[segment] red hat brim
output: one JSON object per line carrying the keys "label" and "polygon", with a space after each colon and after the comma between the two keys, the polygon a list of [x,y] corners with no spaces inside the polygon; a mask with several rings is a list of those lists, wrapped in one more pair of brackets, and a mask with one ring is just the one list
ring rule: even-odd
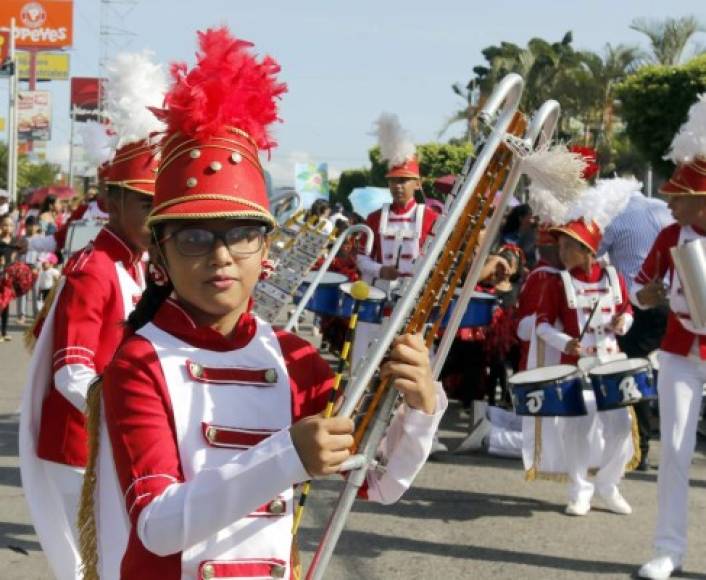
{"label": "red hat brim", "polygon": [[687,195],[706,196],[706,160],[696,159],[689,163],[682,164],[677,167],[668,181],[661,188],[659,192],[668,195]]}
{"label": "red hat brim", "polygon": [[277,224],[272,215],[264,208],[245,199],[242,200],[229,196],[215,194],[209,195],[187,196],[172,200],[155,208],[150,215],[147,222],[149,226],[163,221],[178,220],[225,219],[237,219],[261,221],[273,227]]}

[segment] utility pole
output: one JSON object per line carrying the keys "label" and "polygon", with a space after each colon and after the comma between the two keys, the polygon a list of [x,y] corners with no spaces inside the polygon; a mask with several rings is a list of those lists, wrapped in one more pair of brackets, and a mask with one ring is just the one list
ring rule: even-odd
{"label": "utility pole", "polygon": [[17,189],[18,142],[17,133],[17,111],[18,89],[17,79],[18,77],[18,70],[15,46],[15,20],[13,17],[10,23],[9,46],[8,55],[10,71],[9,82],[9,108],[8,129],[7,182],[9,198],[14,201],[16,207],[19,203],[19,193]]}

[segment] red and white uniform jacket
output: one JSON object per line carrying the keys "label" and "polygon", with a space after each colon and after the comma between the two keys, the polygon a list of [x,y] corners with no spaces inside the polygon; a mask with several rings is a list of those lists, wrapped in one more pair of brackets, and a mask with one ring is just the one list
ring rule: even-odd
{"label": "red and white uniform jacket", "polygon": [[94,200],[86,204],[82,204],[74,210],[66,221],[57,230],[54,234],[47,236],[37,236],[29,240],[29,250],[40,252],[55,252],[60,251],[64,248],[69,228],[72,222],[83,219],[88,220],[107,220],[109,216],[100,207],[98,202]]}
{"label": "red and white uniform jacket", "polygon": [[[573,338],[577,338],[588,321],[597,299],[599,303],[581,342],[582,356],[595,357],[602,359],[611,358],[620,351],[615,337],[616,333],[622,335],[628,331],[633,322],[632,311],[624,279],[610,266],[602,266],[594,262],[591,271],[587,274],[582,268],[576,268],[569,272],[562,270],[559,275],[547,281],[544,294],[539,305],[537,317],[537,335],[549,345],[562,353],[561,363],[576,364],[577,358],[564,353],[567,343]],[[622,326],[614,330],[610,328],[614,317],[625,314]],[[562,331],[554,326],[557,320],[561,322]]]}
{"label": "red and white uniform jacket", "polygon": [[[545,290],[546,285],[549,280],[555,278],[559,273],[559,269],[551,266],[541,259],[529,274],[522,287],[519,296],[516,317],[518,321],[517,335],[520,340],[521,355],[519,365],[519,370],[537,367],[537,347],[535,330],[537,315]],[[546,352],[543,364],[555,364],[559,360],[546,360]],[[528,360],[532,361],[528,367]]]}
{"label": "red and white uniform jacket", "polygon": [[52,364],[51,382],[44,398],[37,450],[37,455],[43,459],[77,467],[84,467],[87,459],[87,437],[84,414],[88,386],[97,374],[101,373],[116,351],[123,337],[123,323],[139,298],[144,288],[142,253],[133,251],[110,229],[104,228],[93,243],[72,260],[65,269],[63,285],[57,297],[53,325],[43,328],[42,332],[53,332],[52,351],[44,356],[51,356]]}
{"label": "red and white uniform jacket", "polygon": [[[177,302],[168,299],[150,323],[128,338],[104,373],[103,391],[105,415],[124,504],[131,528],[121,567],[121,579],[156,578],[163,580],[194,578],[289,578],[292,543],[293,486],[309,478],[292,443],[289,427],[300,419],[323,410],[332,385],[331,370],[312,345],[294,335],[276,329],[247,312],[241,317],[230,339],[209,328],[197,326]],[[402,405],[393,420],[381,450],[388,459],[385,474],[371,473],[368,479],[368,497],[383,502],[395,502],[412,481],[426,459],[446,402],[439,386],[436,413],[430,416]]]}
{"label": "red and white uniform jacket", "polygon": [[420,254],[428,236],[438,216],[436,212],[422,204],[417,204],[413,198],[405,207],[398,207],[388,204],[368,216],[366,222],[375,234],[375,238],[371,255],[360,254],[357,259],[358,266],[360,270],[364,281],[370,283],[379,276],[380,270],[383,266],[395,266],[403,274],[411,274],[415,260]]}
{"label": "red and white uniform jacket", "polygon": [[661,344],[661,350],[687,357],[694,347],[698,346],[698,354],[701,360],[706,360],[706,329],[693,326],[681,282],[676,274],[670,249],[688,242],[706,237],[706,233],[695,226],[681,226],[675,223],[663,229],[656,239],[631,289],[633,303],[643,309],[636,295],[644,285],[655,279],[661,280],[668,276],[670,287],[669,301],[670,309],[666,331]]}

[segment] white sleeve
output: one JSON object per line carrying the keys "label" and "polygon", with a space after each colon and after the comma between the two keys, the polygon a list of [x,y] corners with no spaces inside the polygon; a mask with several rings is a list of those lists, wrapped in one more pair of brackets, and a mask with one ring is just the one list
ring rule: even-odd
{"label": "white sleeve", "polygon": [[146,506],[138,518],[137,533],[140,540],[149,551],[160,556],[165,556],[186,550],[249,514],[291,486],[310,479],[292,442],[289,430],[285,429],[276,433],[264,441],[235,457],[225,465],[200,471],[187,482],[172,484]]}
{"label": "white sleeve", "polygon": [[396,502],[410,486],[426,461],[431,450],[433,439],[443,415],[448,405],[447,399],[440,382],[436,382],[436,405],[434,414],[430,415],[410,407],[403,403],[396,412],[380,447],[381,463],[386,467],[381,471],[372,470],[367,474],[368,499],[384,504],[390,504]]}
{"label": "white sleeve", "polygon": [[536,315],[530,315],[532,316],[527,316],[521,319],[518,325],[517,331],[517,335],[520,340],[527,342],[531,341],[532,333],[536,320]]}
{"label": "white sleeve", "polygon": [[363,254],[359,254],[356,258],[357,265],[363,277],[368,278],[378,278],[382,264],[377,262],[367,255]]}
{"label": "white sleeve", "polygon": [[537,336],[550,346],[563,353],[565,350],[566,346],[572,337],[565,333],[560,331],[549,324],[544,322],[539,324],[536,330]]}
{"label": "white sleeve", "polygon": [[[66,364],[58,369],[54,374],[54,384],[57,390],[75,407],[84,414],[86,407],[86,399],[89,386],[96,376],[95,367],[81,364]],[[87,356],[81,358],[90,358]]]}
{"label": "white sleeve", "polygon": [[627,334],[632,326],[634,321],[633,315],[626,312],[623,316],[623,323],[618,327],[614,329],[615,334],[619,336],[623,336]]}
{"label": "white sleeve", "polygon": [[55,237],[52,235],[47,236],[33,236],[32,238],[28,238],[28,250],[39,252],[55,253],[57,245]]}

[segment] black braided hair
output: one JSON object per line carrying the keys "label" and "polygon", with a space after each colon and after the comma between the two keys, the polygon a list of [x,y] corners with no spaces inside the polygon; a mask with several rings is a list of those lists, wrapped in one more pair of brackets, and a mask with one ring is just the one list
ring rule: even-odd
{"label": "black braided hair", "polygon": [[[161,306],[172,293],[174,288],[171,281],[167,280],[165,284],[161,286],[157,284],[148,276],[146,288],[131,314],[127,318],[126,324],[131,331],[135,332],[153,320],[154,317]],[[159,224],[152,230],[153,242],[157,247],[158,241],[162,235],[162,229]]]}

